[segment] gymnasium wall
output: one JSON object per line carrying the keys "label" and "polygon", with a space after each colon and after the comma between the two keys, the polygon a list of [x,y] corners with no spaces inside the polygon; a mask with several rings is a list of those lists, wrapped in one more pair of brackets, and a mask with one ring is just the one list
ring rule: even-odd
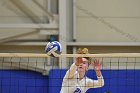
{"label": "gymnasium wall", "polygon": [[[140,76],[140,70],[102,70],[102,72],[104,79],[105,83],[103,87],[99,88],[94,88],[90,89],[85,93],[136,93],[140,92],[139,85],[140,87],[140,80],[138,79]],[[56,69],[52,70],[51,70],[49,74],[49,85],[54,87],[50,87],[49,92],[50,93],[60,93],[61,85],[63,77],[65,74],[66,70],[64,69],[60,70]],[[95,72],[93,70],[89,70],[87,73],[87,76],[93,79],[97,79],[96,75],[95,77]]]}
{"label": "gymnasium wall", "polygon": [[139,36],[140,32],[140,25],[139,27],[140,21],[140,11],[139,13],[140,5],[139,7],[140,1],[138,0],[97,0],[76,0],[77,3],[75,4],[76,8],[76,25],[77,23],[76,29],[77,27],[76,31],[77,41],[82,42],[139,42],[140,40]]}
{"label": "gymnasium wall", "polygon": [[44,76],[40,73],[35,72],[26,70],[0,70],[0,93],[48,93],[49,84],[48,83],[48,76]]}
{"label": "gymnasium wall", "polygon": [[[66,69],[54,69],[49,72],[49,76],[44,76],[39,73],[31,71],[23,70],[1,70],[0,73],[0,93],[61,93],[58,91],[60,91],[63,78],[66,72]],[[140,71],[138,70],[102,70],[102,73],[105,81],[105,85],[101,88],[96,88],[88,90],[87,93],[94,93],[92,92],[99,93],[108,93],[106,92],[113,93],[139,93],[140,91],[139,86],[140,88]],[[93,70],[89,70],[87,74],[87,76],[93,79],[97,79]]]}
{"label": "gymnasium wall", "polygon": [[[0,18],[1,22],[0,23],[35,23],[33,22],[39,23],[45,21],[43,22],[47,22],[47,18],[46,20],[47,17],[45,17],[46,15],[42,9],[31,0],[25,1],[27,0],[11,0],[13,1],[5,0],[1,0],[0,3],[1,4],[0,9],[1,13],[0,11]],[[45,0],[39,0],[39,4],[40,4],[45,8],[47,9],[47,3],[49,3]]]}
{"label": "gymnasium wall", "polygon": [[[37,4],[33,2],[35,0],[1,0],[0,3],[0,24],[31,24],[37,24],[48,23],[48,18],[46,14]],[[42,35],[40,35],[39,30],[35,29],[27,28],[29,29],[17,28],[0,28],[0,35],[1,43],[4,40],[10,39],[13,40],[39,40],[46,39],[46,36]],[[38,3],[46,9],[47,9],[48,5],[46,4],[48,4],[47,0],[39,0],[39,2],[37,1]]]}
{"label": "gymnasium wall", "polygon": [[[138,24],[140,24],[139,16],[140,14],[139,10],[140,6],[139,5],[140,1],[136,0],[132,1],[133,0],[114,0],[116,1],[109,0],[105,1],[97,0],[87,0],[89,1],[81,0],[76,0],[76,4],[74,4],[76,7],[76,29],[77,27],[76,32],[77,41],[86,42],[135,42],[140,40],[139,37],[140,32],[139,31],[140,28]],[[29,0],[29,1],[20,0],[20,1],[13,0],[13,2],[7,1],[1,1],[0,4],[1,4],[0,9],[0,17],[1,23],[44,23],[48,22],[47,18],[43,10],[42,10],[36,6],[33,2]],[[35,31],[36,29],[8,29],[0,29],[1,32],[0,37],[2,39],[11,36],[13,36],[24,33],[29,32]],[[27,40],[28,39],[45,39],[45,37],[41,36],[37,33],[29,36],[23,37],[21,37]],[[72,27],[70,27],[68,33],[67,31],[68,37],[68,41],[71,41],[72,36]],[[70,0],[69,2],[69,6],[71,9],[68,10],[68,15],[72,16],[72,2]],[[40,0],[39,3],[45,7],[49,7],[47,5],[47,1],[45,0]],[[51,11],[55,13],[58,12],[54,6]],[[21,6],[20,8],[16,5],[15,4],[18,4],[19,2]],[[72,22],[72,18],[68,20]],[[10,32],[13,31],[12,33]]]}

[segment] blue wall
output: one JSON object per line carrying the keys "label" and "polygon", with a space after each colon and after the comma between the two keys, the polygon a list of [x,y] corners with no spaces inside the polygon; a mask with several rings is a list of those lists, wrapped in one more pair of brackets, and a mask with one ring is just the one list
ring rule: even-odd
{"label": "blue wall", "polygon": [[[62,70],[58,69],[54,69],[49,72],[49,76],[44,76],[40,73],[35,72],[31,71],[10,70],[0,70],[0,93],[59,93],[59,92],[61,88],[62,80],[66,72],[66,70],[64,69]],[[105,81],[105,86],[101,88],[96,88],[88,90],[87,93],[106,93],[104,92],[109,91],[112,93],[140,93],[140,70],[104,70],[102,71]],[[87,74],[88,77],[96,79],[95,73],[93,70],[89,70]]]}
{"label": "blue wall", "polygon": [[30,71],[23,71],[17,70],[19,71],[13,70],[14,71],[8,70],[0,70],[0,93],[48,93],[48,76],[44,76],[39,73]]}
{"label": "blue wall", "polygon": [[[140,70],[103,70],[102,72],[105,80],[105,84],[104,87],[100,88],[96,88],[88,90],[87,93],[103,93],[107,92],[116,93],[140,93]],[[49,85],[53,87],[50,87],[49,92],[50,93],[59,93],[61,87],[62,81],[62,79],[65,74],[66,70],[59,70],[55,69],[57,70],[51,70],[49,76]],[[91,71],[88,71],[87,75],[88,77],[96,79],[95,72],[93,70],[89,70]]]}

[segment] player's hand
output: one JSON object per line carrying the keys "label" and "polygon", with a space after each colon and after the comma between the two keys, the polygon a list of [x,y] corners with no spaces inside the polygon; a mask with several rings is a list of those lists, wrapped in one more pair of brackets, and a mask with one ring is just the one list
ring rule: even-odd
{"label": "player's hand", "polygon": [[98,60],[100,59],[95,59],[92,63],[92,65],[95,71],[97,71],[101,70],[101,61]]}
{"label": "player's hand", "polygon": [[75,63],[77,67],[80,63],[82,63],[83,62],[82,57],[77,57],[76,59],[76,63]]}

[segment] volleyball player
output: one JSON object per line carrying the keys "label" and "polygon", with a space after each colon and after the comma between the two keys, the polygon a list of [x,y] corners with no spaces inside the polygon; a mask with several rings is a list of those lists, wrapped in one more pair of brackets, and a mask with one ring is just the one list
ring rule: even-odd
{"label": "volleyball player", "polygon": [[[87,57],[79,57],[75,60],[77,61],[73,63],[70,68],[66,73],[63,79],[62,86],[60,93],[86,93],[87,90],[91,88],[96,88],[104,86],[104,81],[101,71],[101,61],[100,63],[98,59],[94,60],[94,62],[91,62],[91,58]],[[86,76],[86,73],[88,70],[89,65],[93,65],[92,66],[96,73],[97,79],[98,80],[95,80],[91,79]],[[82,49],[78,49],[78,52],[76,53],[83,54],[88,54],[88,49],[86,48]]]}

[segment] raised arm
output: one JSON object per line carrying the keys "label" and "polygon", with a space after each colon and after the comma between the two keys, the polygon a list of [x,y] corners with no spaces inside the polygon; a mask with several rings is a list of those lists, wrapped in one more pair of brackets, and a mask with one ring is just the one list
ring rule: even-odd
{"label": "raised arm", "polygon": [[101,71],[101,62],[99,62],[99,59],[95,59],[93,63],[92,61],[92,65],[96,73],[97,79],[98,80],[94,80],[90,79],[89,80],[87,83],[87,87],[92,88],[96,88],[104,86],[104,81]]}
{"label": "raised arm", "polygon": [[98,77],[102,76],[101,71],[101,61],[100,63],[99,59],[95,59],[94,62],[91,63],[93,67],[94,71],[95,69],[96,75]]}
{"label": "raised arm", "polygon": [[73,63],[70,68],[66,73],[64,79],[69,79],[73,78],[74,75],[76,71],[77,67],[75,64],[76,63]]}
{"label": "raised arm", "polygon": [[77,59],[76,57],[76,62],[73,63],[68,71],[67,71],[65,76],[64,79],[72,79],[74,76],[76,72],[77,68],[78,65],[82,62],[82,58],[78,57]]}
{"label": "raised arm", "polygon": [[86,87],[91,88],[97,88],[105,86],[104,85],[104,80],[102,76],[96,78],[98,79],[96,80],[89,79],[87,83]]}

